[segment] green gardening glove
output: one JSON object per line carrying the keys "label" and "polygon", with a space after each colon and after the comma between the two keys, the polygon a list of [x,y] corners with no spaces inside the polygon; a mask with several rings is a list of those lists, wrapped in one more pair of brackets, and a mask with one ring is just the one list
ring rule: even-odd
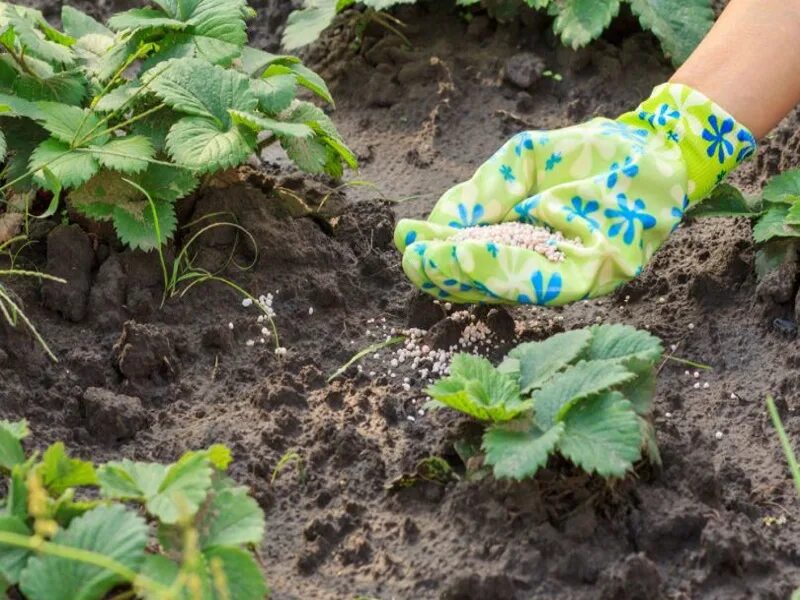
{"label": "green gardening glove", "polygon": [[[413,283],[430,294],[457,303],[523,303],[558,305],[606,294],[639,274],[648,260],[680,222],[686,209],[706,196],[725,175],[755,151],[756,143],[751,133],[707,97],[681,84],[662,84],[635,110],[616,119],[596,118],[584,124],[558,130],[522,132],[509,141],[467,181],[452,188],[438,201],[427,221],[401,220],[396,227],[395,242],[403,254],[403,268]],[[566,238],[556,244],[563,260],[555,262],[532,250],[485,241],[449,241],[462,228],[511,221],[544,226]]]}

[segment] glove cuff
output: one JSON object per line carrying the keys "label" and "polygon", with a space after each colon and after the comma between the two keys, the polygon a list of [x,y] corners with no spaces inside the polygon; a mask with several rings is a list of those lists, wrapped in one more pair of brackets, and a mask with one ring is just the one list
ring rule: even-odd
{"label": "glove cuff", "polygon": [[677,145],[686,163],[688,197],[691,204],[701,200],[734,169],[756,151],[756,142],[751,132],[737,121],[726,111],[702,94],[683,84],[666,83],[656,87],[649,98],[634,111],[624,115],[618,120],[638,127],[663,138],[665,144]]}

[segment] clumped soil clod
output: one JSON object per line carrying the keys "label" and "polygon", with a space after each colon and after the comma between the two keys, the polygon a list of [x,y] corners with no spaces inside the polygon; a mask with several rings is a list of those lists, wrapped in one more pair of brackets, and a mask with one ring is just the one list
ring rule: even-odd
{"label": "clumped soil clod", "polygon": [[[655,422],[664,468],[641,467],[634,478],[610,486],[555,462],[530,483],[478,479],[423,483],[390,494],[385,487],[432,455],[444,457],[462,477],[465,469],[452,444],[476,434],[469,420],[447,411],[424,411],[423,379],[408,361],[386,369],[393,349],[377,350],[330,384],[325,379],[358,351],[408,327],[426,330],[424,345],[444,350],[457,343],[473,318],[445,318],[449,307],[417,297],[404,278],[391,240],[396,215],[422,218],[445,188],[469,177],[476,167],[518,129],[563,127],[598,114],[614,116],[628,109],[671,72],[652,37],[623,30],[578,53],[551,45],[542,25],[498,27],[480,16],[467,23],[434,4],[401,12],[413,50],[382,31],[368,31],[358,54],[344,38],[321,41],[306,58],[334,81],[335,121],[361,157],[364,178],[393,198],[413,198],[399,205],[375,199],[374,188],[346,189],[350,204],[335,202],[318,183],[297,177],[246,176],[202,192],[180,207],[185,224],[219,211],[245,225],[260,248],[255,268],[225,273],[256,296],[271,293],[284,356],[276,355],[272,342],[247,344],[262,337],[258,313],[223,285],[206,284],[160,308],[162,281],[156,256],[122,250],[102,234],[51,223],[37,223],[23,261],[47,272],[79,274],[64,293],[40,290],[31,281],[10,283],[61,362],[52,365],[26,333],[0,325],[0,418],[28,418],[39,445],[62,439],[79,457],[172,461],[187,449],[225,443],[235,452],[233,477],[251,488],[268,515],[263,557],[275,599],[412,598],[416,599],[647,598],[785,598],[800,581],[800,512],[777,440],[765,414],[764,397],[774,392],[790,438],[800,436],[798,341],[771,328],[772,318],[791,318],[793,307],[758,303],[749,226],[742,220],[692,222],[681,227],[638,279],[607,298],[557,309],[517,308],[508,313],[477,308],[470,312],[491,331],[499,350],[515,336],[525,341],[597,322],[623,322],[652,331],[676,354],[714,367],[697,375],[670,361],[659,371]],[[738,182],[755,190],[763,177],[800,160],[791,134],[799,123],[793,114],[738,175]],[[227,229],[200,238],[195,263],[211,270],[227,263],[232,247],[239,264],[251,262],[252,250]],[[502,82],[503,65],[521,52],[534,53],[564,80],[541,79],[526,90]],[[327,210],[326,216],[298,217],[283,201],[293,194]],[[283,159],[269,157],[268,171],[285,172]]]}

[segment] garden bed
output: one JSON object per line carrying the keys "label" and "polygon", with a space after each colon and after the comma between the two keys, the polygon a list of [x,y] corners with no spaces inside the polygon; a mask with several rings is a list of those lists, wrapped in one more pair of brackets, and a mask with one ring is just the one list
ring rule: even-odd
{"label": "garden bed", "polygon": [[[445,307],[418,297],[403,276],[391,236],[397,216],[425,216],[442,190],[466,177],[510,135],[524,128],[549,129],[628,110],[671,73],[652,37],[631,31],[624,22],[588,50],[574,52],[555,45],[543,24],[500,28],[479,16],[469,24],[446,11],[415,9],[401,12],[413,50],[383,32],[372,32],[356,54],[344,36],[323,39],[305,57],[331,81],[338,106],[332,117],[361,160],[363,185],[346,188],[327,199],[321,215],[300,216],[285,204],[294,194],[316,208],[328,197],[324,184],[287,173],[288,162],[271,154],[264,165],[199,194],[185,205],[184,223],[220,210],[233,215],[253,236],[259,248],[256,266],[226,275],[255,295],[272,293],[282,356],[250,307],[226,286],[207,282],[160,307],[163,281],[156,256],[118,250],[101,230],[88,235],[76,226],[41,223],[23,260],[74,281],[67,289],[16,282],[11,286],[61,362],[53,365],[29,336],[0,326],[0,418],[28,418],[38,444],[62,439],[81,458],[173,461],[185,450],[223,442],[234,451],[233,477],[250,486],[268,516],[262,559],[275,599],[412,598],[474,599],[557,598],[785,598],[800,580],[800,511],[779,445],[764,409],[765,396],[774,393],[790,437],[800,437],[798,341],[774,319],[794,319],[794,302],[766,304],[757,300],[750,226],[746,220],[700,220],[682,225],[640,278],[607,298],[556,309],[472,310],[472,318],[445,319]],[[610,486],[556,463],[527,484],[493,480],[426,482],[391,492],[386,487],[429,455],[441,456],[463,475],[453,442],[470,433],[470,421],[449,411],[427,412],[419,370],[397,360],[396,347],[377,350],[330,383],[325,380],[358,351],[410,327],[429,330],[423,341],[435,350],[457,341],[466,322],[486,322],[492,350],[597,322],[628,323],[661,336],[670,353],[714,367],[706,372],[669,360],[659,372],[655,423],[664,463],[660,471],[643,467],[627,480]],[[795,113],[736,176],[737,183],[754,191],[766,177],[798,162]],[[518,62],[541,60],[563,80],[543,77],[526,90],[503,78],[503,67],[512,56]],[[211,268],[224,263],[235,243],[229,230],[217,230],[199,240],[197,261]],[[254,257],[242,239],[233,251],[241,264]],[[270,22],[270,2],[253,27]]]}

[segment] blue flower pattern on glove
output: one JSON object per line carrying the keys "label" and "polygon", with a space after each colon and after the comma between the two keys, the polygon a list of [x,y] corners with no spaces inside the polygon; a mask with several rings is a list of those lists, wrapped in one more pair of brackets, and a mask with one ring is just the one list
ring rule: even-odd
{"label": "blue flower pattern on glove", "polygon": [[514,207],[514,211],[519,215],[519,221],[526,224],[535,225],[539,223],[539,221],[531,212],[538,206],[540,201],[539,197],[534,196],[518,204]]}
{"label": "blue flower pattern on glove", "polygon": [[750,132],[744,129],[740,129],[737,134],[737,140],[744,145],[740,149],[737,155],[737,161],[741,162],[752,156],[756,148],[756,140]]}
{"label": "blue flower pattern on glove", "polygon": [[484,208],[481,204],[477,204],[472,207],[471,216],[465,204],[459,202],[457,209],[460,221],[451,221],[448,226],[455,228],[462,228],[473,227],[478,225],[485,212]]}
{"label": "blue flower pattern on glove", "polygon": [[653,216],[645,212],[646,207],[645,202],[641,199],[636,199],[631,207],[626,194],[618,194],[617,199],[619,209],[606,209],[604,212],[606,218],[616,221],[609,227],[608,232],[609,237],[613,238],[623,232],[623,242],[627,245],[631,245],[635,239],[637,221],[642,224],[643,231],[654,227],[657,221]]}
{"label": "blue flower pattern on glove", "polygon": [[689,199],[688,195],[684,195],[681,207],[673,207],[671,210],[671,215],[677,219],[677,221],[671,230],[674,231],[678,227],[680,223],[683,218],[685,213],[689,206]]}
{"label": "blue flower pattern on glove", "polygon": [[651,127],[655,128],[656,126],[663,127],[671,120],[677,120],[680,116],[680,112],[669,105],[670,104],[662,103],[655,112],[642,111],[638,114],[640,119],[649,123]]}
{"label": "blue flower pattern on glove", "polygon": [[503,178],[507,182],[513,182],[516,178],[513,173],[513,169],[508,165],[503,164],[500,168],[500,172]]}
{"label": "blue flower pattern on glove", "polygon": [[733,143],[726,138],[726,135],[732,132],[735,124],[733,118],[726,118],[720,121],[716,115],[712,114],[708,118],[709,129],[704,129],[702,133],[702,138],[710,143],[707,148],[707,154],[710,158],[716,155],[720,164],[724,163],[725,157],[733,154],[734,150]]}
{"label": "blue flower pattern on glove", "polygon": [[594,200],[588,200],[585,202],[578,196],[574,196],[571,201],[571,206],[565,206],[561,208],[568,213],[566,219],[568,223],[573,222],[576,218],[585,221],[592,232],[599,229],[599,224],[597,220],[589,216],[590,214],[598,211],[600,206],[598,201]]}
{"label": "blue flower pattern on glove", "polygon": [[615,187],[618,181],[620,173],[630,178],[634,178],[639,173],[639,167],[630,156],[625,157],[622,167],[617,161],[611,164],[608,176],[606,182],[607,187],[611,189]]}
{"label": "blue flower pattern on glove", "polygon": [[649,135],[647,130],[639,128],[635,128],[615,121],[608,121],[601,124],[601,131],[602,135],[613,136],[619,137],[632,143],[636,146],[642,146]]}
{"label": "blue flower pattern on glove", "polygon": [[517,142],[515,146],[515,152],[517,156],[521,156],[524,151],[529,151],[533,150],[534,146],[534,142],[531,134],[527,132],[519,133],[516,138]]}
{"label": "blue flower pattern on glove", "polygon": [[550,155],[546,161],[545,166],[545,171],[552,171],[556,165],[562,162],[562,154],[559,152],[555,152]]}
{"label": "blue flower pattern on glove", "polygon": [[[562,277],[560,273],[556,272],[551,275],[545,286],[545,276],[541,270],[537,270],[531,276],[531,284],[533,288],[535,296],[535,303],[539,305],[544,305],[556,299],[560,294],[562,290]],[[518,302],[524,304],[532,304],[531,296],[521,293],[518,297]]]}

